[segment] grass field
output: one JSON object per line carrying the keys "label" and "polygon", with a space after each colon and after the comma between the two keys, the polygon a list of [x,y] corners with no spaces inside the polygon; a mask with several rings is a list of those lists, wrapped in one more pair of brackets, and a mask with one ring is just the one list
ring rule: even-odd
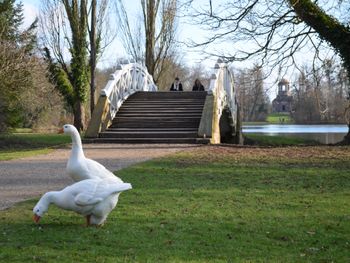
{"label": "grass field", "polygon": [[185,152],[143,163],[123,170],[117,173],[124,181],[132,183],[134,189],[122,194],[118,205],[102,228],[87,228],[82,226],[84,219],[74,213],[60,210],[52,206],[46,216],[42,218],[41,225],[35,225],[32,221],[32,208],[37,200],[28,201],[8,210],[0,211],[0,262],[350,262],[350,206],[350,147],[295,147],[273,148],[245,148],[226,146],[205,146],[190,152]]}
{"label": "grass field", "polygon": [[11,134],[0,134],[0,161],[7,160],[24,157],[47,153],[51,151],[53,146],[54,147],[72,142],[69,136],[58,134],[53,134],[17,133],[13,133]]}
{"label": "grass field", "polygon": [[273,113],[269,114],[266,121],[269,123],[281,123],[288,124],[293,123],[293,121],[289,114],[283,113]]}
{"label": "grass field", "polygon": [[244,134],[245,139],[244,143],[248,145],[269,146],[290,146],[311,145],[319,145],[322,144],[316,141],[308,140],[291,136],[273,136],[262,134],[257,134],[248,133]]}

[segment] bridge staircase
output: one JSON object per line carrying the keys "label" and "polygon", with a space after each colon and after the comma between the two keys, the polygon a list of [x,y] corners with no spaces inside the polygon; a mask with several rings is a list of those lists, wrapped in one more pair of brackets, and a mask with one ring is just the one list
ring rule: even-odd
{"label": "bridge staircase", "polygon": [[94,142],[109,143],[196,143],[200,140],[202,142],[209,142],[208,140],[198,139],[198,130],[207,93],[205,92],[136,92],[127,99],[122,105],[113,120],[111,125],[104,131],[99,133],[99,137],[94,139]]}

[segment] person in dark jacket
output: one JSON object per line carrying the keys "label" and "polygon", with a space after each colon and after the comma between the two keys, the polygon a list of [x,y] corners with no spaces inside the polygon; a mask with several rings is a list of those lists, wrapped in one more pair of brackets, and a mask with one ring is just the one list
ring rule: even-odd
{"label": "person in dark jacket", "polygon": [[176,77],[174,82],[173,82],[171,86],[170,91],[183,91],[183,88],[181,83],[178,77]]}
{"label": "person in dark jacket", "polygon": [[201,83],[199,79],[196,79],[194,85],[192,89],[192,91],[204,91],[205,89],[203,85]]}

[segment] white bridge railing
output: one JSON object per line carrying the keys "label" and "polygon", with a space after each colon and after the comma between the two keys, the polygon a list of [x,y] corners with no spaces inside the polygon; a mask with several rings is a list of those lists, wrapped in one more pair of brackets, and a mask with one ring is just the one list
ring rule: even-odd
{"label": "white bridge railing", "polygon": [[101,96],[105,96],[108,98],[110,115],[112,120],[122,104],[129,96],[138,91],[157,91],[157,86],[153,83],[153,78],[148,72],[146,67],[140,64],[136,63],[131,63],[129,64],[118,65],[117,69],[114,73],[110,75],[110,78],[105,88],[101,92]]}
{"label": "white bridge railing", "polygon": [[242,140],[238,105],[236,98],[236,93],[234,87],[234,81],[233,76],[226,63],[224,63],[219,59],[215,65],[214,72],[211,77],[208,92],[203,110],[198,132],[198,136],[202,138],[210,138],[210,142],[213,144],[224,142],[242,144]]}
{"label": "white bridge railing", "polygon": [[224,63],[219,58],[214,68],[215,72],[211,77],[209,89],[207,94],[213,94],[216,98],[216,114],[218,119],[220,119],[224,109],[228,109],[230,112],[232,120],[232,125],[236,128],[238,118],[237,113],[238,105],[236,99],[236,95],[234,87],[234,81],[233,76],[226,63]]}
{"label": "white bridge railing", "polygon": [[242,141],[238,107],[236,99],[236,93],[234,87],[234,83],[233,76],[226,63],[224,63],[219,59],[215,65],[214,72],[211,77],[206,102],[200,125],[198,135],[201,137],[211,137],[210,142],[214,144],[222,142],[226,142],[241,143]]}
{"label": "white bridge railing", "polygon": [[90,138],[96,138],[100,132],[105,130],[110,124],[124,101],[131,95],[138,91],[157,91],[157,87],[154,83],[153,78],[148,72],[146,67],[137,63],[126,64],[118,65],[117,70],[112,74],[111,74],[108,82],[105,87],[101,92],[90,121],[88,128],[85,133],[85,137]]}

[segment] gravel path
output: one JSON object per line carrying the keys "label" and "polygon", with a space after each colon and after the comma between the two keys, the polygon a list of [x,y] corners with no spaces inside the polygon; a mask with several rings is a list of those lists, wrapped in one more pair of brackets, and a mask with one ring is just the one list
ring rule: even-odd
{"label": "gravel path", "polygon": [[[35,197],[38,197],[48,191],[61,189],[74,181],[67,175],[65,170],[67,161],[70,153],[70,147],[59,149],[45,155],[40,155],[32,157],[0,162],[0,210],[13,206],[15,203]],[[106,168],[112,171],[118,170],[136,163],[163,156],[174,152],[192,149],[199,145],[171,145],[167,144],[137,145],[113,144],[87,144],[83,146],[86,157],[93,159],[106,166]]]}

